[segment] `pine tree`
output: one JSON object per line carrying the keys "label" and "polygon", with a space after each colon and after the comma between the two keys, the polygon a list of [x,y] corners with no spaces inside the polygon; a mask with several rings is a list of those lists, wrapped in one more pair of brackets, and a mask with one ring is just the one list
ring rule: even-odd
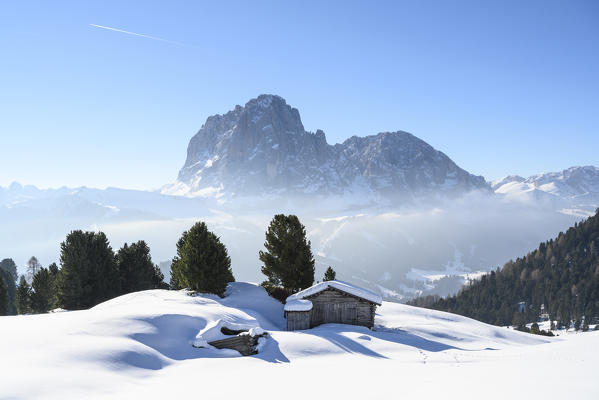
{"label": "pine tree", "polygon": [[156,270],[150,255],[150,249],[144,241],[139,241],[128,246],[126,242],[117,254],[117,261],[121,284],[122,293],[127,293],[155,288],[159,287],[160,282],[156,282],[157,280]]}
{"label": "pine tree", "polygon": [[8,309],[8,301],[9,303],[8,291],[7,286],[2,275],[0,275],[0,316],[2,316],[7,315]]}
{"label": "pine tree", "polygon": [[1,260],[0,263],[0,269],[4,270],[11,274],[13,283],[14,282],[16,282],[18,278],[17,268],[16,264],[12,259],[8,258]]}
{"label": "pine tree", "polygon": [[231,269],[231,262],[226,248],[215,234],[209,231],[204,222],[197,222],[190,230],[183,233],[177,244],[177,255],[173,260],[171,266],[171,286],[175,289],[187,288],[204,293],[213,293],[223,297],[228,282],[233,282],[234,278]]}
{"label": "pine tree", "polygon": [[65,241],[61,243],[61,252],[60,259],[62,267],[60,271],[57,286],[57,292],[58,306],[70,310],[85,309],[116,296],[120,293],[120,283],[115,255],[104,233],[86,232],[78,230],[68,234]]}
{"label": "pine tree", "polygon": [[59,287],[60,271],[55,262],[49,265],[48,269],[50,277],[51,285],[51,300],[50,298],[51,307],[54,308],[59,304],[58,299],[57,292]]}
{"label": "pine tree", "polygon": [[47,313],[52,307],[53,287],[52,278],[48,269],[42,267],[33,277],[31,288],[32,289],[30,297],[31,299],[31,310],[36,313]]}
{"label": "pine tree", "polygon": [[325,272],[323,279],[323,281],[331,281],[336,279],[336,273],[332,268],[330,265]]}
{"label": "pine tree", "polygon": [[259,251],[259,258],[264,264],[261,270],[268,280],[262,284],[265,286],[281,286],[292,294],[310,286],[314,284],[314,258],[311,251],[310,244],[306,237],[305,227],[301,223],[296,215],[277,214],[271,221],[266,233],[266,240],[264,244],[266,251]]}
{"label": "pine tree", "polygon": [[[6,315],[17,315],[16,302],[16,279],[13,277],[16,273],[16,265],[15,269],[9,268],[0,268],[0,275],[6,287],[7,297]],[[11,262],[13,261],[9,259]]]}
{"label": "pine tree", "polygon": [[30,308],[31,300],[31,289],[24,275],[23,274],[20,278],[19,284],[17,288],[16,295],[16,304],[17,310],[19,314],[26,314],[31,312],[31,306]]}
{"label": "pine tree", "polygon": [[152,279],[152,288],[161,289],[167,289],[169,288],[169,284],[167,284],[164,280],[165,277],[160,268],[158,264],[154,266],[154,271]]}

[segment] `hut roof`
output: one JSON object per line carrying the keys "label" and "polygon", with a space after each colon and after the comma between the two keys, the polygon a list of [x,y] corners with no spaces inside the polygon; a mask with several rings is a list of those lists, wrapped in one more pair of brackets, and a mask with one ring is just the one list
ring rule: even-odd
{"label": "hut roof", "polygon": [[332,288],[379,305],[383,304],[381,296],[367,289],[362,288],[343,281],[334,280],[319,283],[292,295],[287,298],[285,306],[285,311],[308,311],[312,309],[312,304],[309,300],[305,300],[306,297],[309,297],[327,289]]}

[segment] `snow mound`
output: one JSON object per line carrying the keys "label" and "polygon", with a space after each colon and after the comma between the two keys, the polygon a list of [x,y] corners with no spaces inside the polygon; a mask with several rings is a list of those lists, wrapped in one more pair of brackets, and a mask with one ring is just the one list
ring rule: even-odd
{"label": "snow mound", "polygon": [[[0,398],[31,399],[94,399],[131,398],[158,399],[189,396],[190,390],[200,390],[202,395],[212,397],[278,398],[284,388],[303,380],[311,382],[310,390],[321,397],[364,398],[397,396],[397,376],[409,376],[401,391],[406,397],[480,398],[481,393],[490,398],[507,398],[517,389],[521,397],[563,397],[590,398],[599,389],[594,366],[599,363],[599,353],[587,351],[599,345],[599,331],[554,338],[541,337],[485,324],[462,316],[387,302],[377,309],[374,331],[360,326],[327,324],[301,332],[284,331],[283,304],[269,297],[259,285],[241,282],[229,285],[225,299],[210,295],[191,296],[185,291],[149,290],[120,296],[88,310],[33,315],[0,317],[0,352],[3,362]],[[189,344],[197,340],[209,341],[220,336],[222,326],[233,330],[248,329],[247,335],[258,336],[258,354],[242,358],[235,350],[209,348],[198,349]],[[551,381],[552,385],[521,385],[523,375],[534,381]],[[361,382],[367,379],[364,385],[331,385],[330,382]],[[306,391],[290,392],[290,399],[305,398]],[[469,379],[468,391],[464,391],[464,378]],[[268,386],[259,384],[268,376]],[[503,385],[495,385],[500,374]],[[268,338],[260,337],[268,329]]]}

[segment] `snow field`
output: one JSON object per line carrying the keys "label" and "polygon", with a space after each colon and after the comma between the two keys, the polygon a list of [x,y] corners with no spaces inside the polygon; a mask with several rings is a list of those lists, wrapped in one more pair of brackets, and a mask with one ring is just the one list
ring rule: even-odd
{"label": "snow field", "polygon": [[[129,294],[103,303],[89,310],[40,315],[0,317],[0,353],[2,357],[0,398],[46,398],[50,399],[91,398],[154,398],[193,397],[299,398],[332,396],[343,399],[384,397],[451,398],[492,398],[559,397],[596,398],[599,331],[556,338],[540,337],[482,323],[461,316],[386,302],[377,311],[375,331],[348,325],[328,324],[306,331],[284,332],[283,306],[254,284],[240,283],[231,284],[224,299],[208,295],[189,296],[185,291],[153,290]],[[269,334],[257,356],[242,357],[235,351],[192,347],[199,331],[225,323],[264,328]]]}

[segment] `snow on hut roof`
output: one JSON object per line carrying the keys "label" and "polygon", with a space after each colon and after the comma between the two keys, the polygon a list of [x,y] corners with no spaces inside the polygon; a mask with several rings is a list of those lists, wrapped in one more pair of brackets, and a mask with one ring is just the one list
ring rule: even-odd
{"label": "snow on hut roof", "polygon": [[299,299],[289,300],[289,298],[288,298],[284,307],[285,312],[286,311],[309,311],[312,309],[313,305],[311,301],[309,300]]}
{"label": "snow on hut roof", "polygon": [[309,311],[312,307],[312,303],[308,300],[304,300],[305,298],[316,294],[329,288],[333,288],[346,293],[380,305],[382,304],[382,300],[381,296],[367,289],[362,288],[343,281],[334,280],[332,281],[325,281],[312,286],[288,297],[286,301],[285,311]]}

